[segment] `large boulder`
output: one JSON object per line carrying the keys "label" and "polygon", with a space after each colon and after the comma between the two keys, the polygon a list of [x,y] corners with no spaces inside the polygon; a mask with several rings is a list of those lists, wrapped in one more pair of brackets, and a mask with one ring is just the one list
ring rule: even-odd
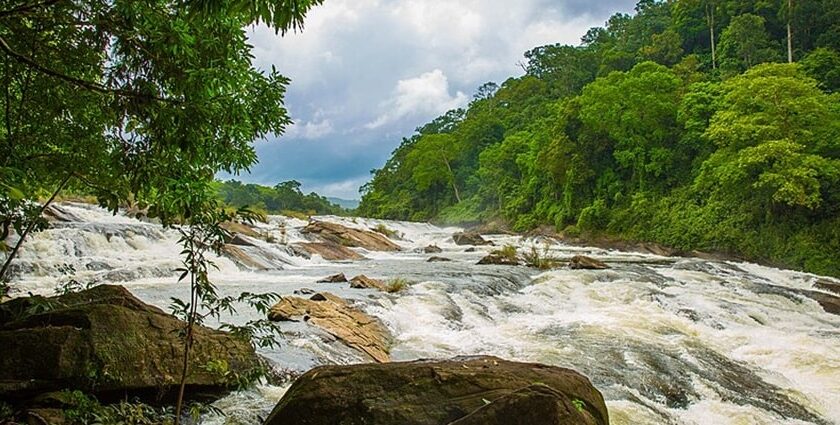
{"label": "large boulder", "polygon": [[267,317],[273,321],[291,321],[304,320],[324,330],[349,346],[367,355],[377,362],[387,362],[391,360],[388,351],[391,338],[387,328],[378,320],[366,314],[353,306],[345,300],[328,292],[322,292],[314,295],[309,299],[294,297],[285,297],[270,309]]}
{"label": "large boulder", "polygon": [[[39,296],[12,300],[0,306],[0,399],[21,400],[40,393],[65,389],[77,389],[104,397],[134,394],[145,396],[154,395],[161,398],[173,395],[177,389],[182,369],[183,340],[179,335],[185,323],[155,307],[145,304],[121,286],[102,285],[81,292],[49,298]],[[217,394],[236,385],[227,377],[206,367],[212,363],[226,363],[231,374],[245,375],[259,366],[259,361],[250,343],[224,332],[198,326],[194,329],[195,341],[191,351],[187,383],[190,394]]]}
{"label": "large boulder", "polygon": [[343,283],[348,282],[348,280],[343,272],[329,276],[325,277],[317,281],[317,283]]}
{"label": "large boulder", "polygon": [[458,233],[454,233],[452,237],[456,245],[466,245],[475,246],[490,245],[494,245],[492,241],[488,241],[483,238],[479,233],[475,232],[460,232]]}
{"label": "large boulder", "polygon": [[602,396],[587,378],[570,369],[531,363],[512,362],[493,357],[474,357],[440,361],[420,361],[400,363],[318,367],[301,376],[286,393],[267,419],[266,425],[292,424],[309,425],[345,424],[350,425],[399,425],[481,424],[485,425],[524,424],[531,425],[556,424],[607,425],[608,413]]}
{"label": "large boulder", "polygon": [[314,236],[322,240],[335,243],[342,246],[349,247],[357,247],[364,248],[371,251],[399,251],[401,248],[387,237],[374,231],[357,229],[348,227],[335,223],[320,221],[311,221],[302,231],[302,233]]}
{"label": "large boulder", "polygon": [[324,260],[331,261],[352,261],[365,259],[365,257],[358,253],[346,247],[333,242],[312,242],[310,243],[299,243],[292,245],[295,252],[306,254],[301,256],[320,255]]}

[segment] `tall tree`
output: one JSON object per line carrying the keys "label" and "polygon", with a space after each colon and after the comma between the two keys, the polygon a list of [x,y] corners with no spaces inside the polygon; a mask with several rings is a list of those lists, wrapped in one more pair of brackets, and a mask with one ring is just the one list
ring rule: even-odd
{"label": "tall tree", "polygon": [[32,1],[0,1],[0,144],[0,197],[39,197],[45,190],[54,195],[67,185],[80,186],[94,193],[103,205],[115,211],[122,202],[138,202],[166,222],[187,219],[213,195],[208,187],[217,171],[236,172],[247,168],[257,159],[251,142],[270,133],[281,134],[290,121],[282,102],[288,80],[273,69],[259,70],[252,66],[252,47],[247,43],[246,26],[263,22],[281,32],[302,27],[304,13],[322,0],[231,0],[164,0],[148,2],[121,0]]}

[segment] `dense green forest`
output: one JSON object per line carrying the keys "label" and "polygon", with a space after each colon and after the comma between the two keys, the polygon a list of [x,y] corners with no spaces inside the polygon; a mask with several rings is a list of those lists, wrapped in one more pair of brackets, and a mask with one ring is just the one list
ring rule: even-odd
{"label": "dense green forest", "polygon": [[362,188],[361,215],[399,219],[469,222],[503,219],[518,231],[549,224],[567,235],[659,242],[683,250],[711,250],[820,273],[840,276],[840,114],[840,0],[766,2],[694,0],[662,1],[642,0],[633,15],[615,14],[603,28],[591,28],[578,46],[548,45],[525,52],[524,76],[481,86],[467,109],[454,110],[417,129],[415,134],[403,140],[383,168],[374,171],[373,180]]}
{"label": "dense green forest", "polygon": [[248,207],[257,212],[276,214],[295,214],[300,213],[309,215],[320,214],[347,214],[346,210],[314,192],[305,195],[300,189],[301,183],[294,180],[283,182],[271,187],[254,184],[244,184],[235,180],[229,180],[224,182],[216,181],[212,186],[224,204],[236,207]]}

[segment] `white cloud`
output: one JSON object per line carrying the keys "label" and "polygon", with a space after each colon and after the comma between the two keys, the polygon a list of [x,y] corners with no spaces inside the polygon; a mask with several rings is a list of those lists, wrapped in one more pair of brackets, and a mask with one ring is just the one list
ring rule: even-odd
{"label": "white cloud", "polygon": [[285,136],[289,138],[301,138],[309,140],[319,139],[334,133],[333,125],[329,119],[323,119],[320,121],[310,121],[300,124],[296,122],[287,128]]}
{"label": "white cloud", "polygon": [[399,80],[394,91],[393,97],[382,105],[383,113],[373,121],[364,126],[369,129],[375,129],[407,117],[414,116],[429,117],[441,114],[451,109],[465,106],[468,101],[468,96],[462,92],[458,91],[454,95],[450,94],[449,82],[445,74],[439,68],[414,78]]}

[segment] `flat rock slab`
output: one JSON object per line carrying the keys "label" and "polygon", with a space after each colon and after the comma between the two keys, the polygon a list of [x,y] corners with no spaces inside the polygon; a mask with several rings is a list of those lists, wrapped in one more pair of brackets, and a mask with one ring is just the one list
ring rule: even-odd
{"label": "flat rock slab", "polygon": [[571,269],[580,270],[596,270],[609,269],[609,266],[605,263],[599,260],[589,257],[580,255],[576,255],[570,259],[569,266]]}
{"label": "flat rock slab", "polygon": [[443,424],[524,425],[560,424],[605,425],[610,422],[602,394],[582,375],[569,369],[538,364],[512,362],[493,357],[472,357],[448,360],[318,367],[301,376],[289,389],[267,419],[266,425],[294,424],[307,425],[439,425]]}
{"label": "flat rock slab", "polygon": [[310,242],[308,243],[302,243],[294,244],[294,248],[297,250],[301,250],[307,254],[312,255],[320,255],[324,260],[331,261],[353,261],[365,259],[365,257],[358,253],[346,247],[333,242]]}
{"label": "flat rock slab", "polygon": [[319,221],[312,221],[302,231],[302,233],[314,236],[325,241],[348,247],[357,247],[364,248],[371,251],[401,251],[400,246],[391,241],[388,237],[374,231],[357,229],[348,227],[335,223]]}
{"label": "flat rock slab", "polygon": [[353,306],[346,300],[327,292],[320,292],[307,299],[295,297],[285,297],[270,309],[267,317],[273,321],[305,320],[314,325],[319,327],[340,340],[347,345],[369,356],[377,362],[390,362],[390,357],[388,353],[391,337],[386,327],[377,319],[370,316]]}

